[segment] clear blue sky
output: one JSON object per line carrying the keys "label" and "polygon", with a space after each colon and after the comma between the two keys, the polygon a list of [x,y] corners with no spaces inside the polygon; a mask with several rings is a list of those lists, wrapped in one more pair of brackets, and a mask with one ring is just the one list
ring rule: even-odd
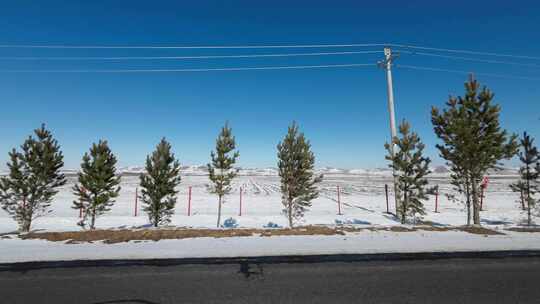
{"label": "clear blue sky", "polygon": [[[109,140],[122,165],[139,165],[163,135],[172,142],[175,151],[184,164],[201,164],[207,162],[218,131],[225,120],[229,121],[237,138],[241,166],[275,166],[275,147],[291,121],[296,120],[311,141],[317,158],[317,165],[349,168],[386,166],[383,145],[389,136],[385,73],[374,67],[330,69],[150,74],[98,74],[0,73],[0,162],[6,163],[8,150],[21,143],[29,133],[43,121],[51,128],[63,147],[67,167],[77,168],[82,155],[93,142],[101,138]],[[0,5],[0,44],[127,45],[237,45],[284,44],[401,43],[492,52],[540,56],[540,4],[535,1],[371,1],[259,1],[72,1],[3,1]],[[394,69],[397,119],[408,119],[427,144],[427,153],[439,163],[430,118],[430,105],[442,106],[449,94],[462,94],[466,75],[401,69]],[[373,63],[382,58],[382,54],[281,58],[219,59],[196,60],[61,62],[0,60],[0,69],[93,69],[230,67],[359,63]],[[479,80],[491,88],[502,107],[502,125],[513,132],[529,131],[533,136],[540,137],[540,81],[478,76]],[[82,49],[0,49],[0,56],[139,56],[214,55],[364,50],[368,48],[347,49],[191,50]],[[397,62],[403,64],[491,73],[540,77],[540,69],[536,68],[455,61],[402,54]],[[517,61],[540,65],[540,60]]]}

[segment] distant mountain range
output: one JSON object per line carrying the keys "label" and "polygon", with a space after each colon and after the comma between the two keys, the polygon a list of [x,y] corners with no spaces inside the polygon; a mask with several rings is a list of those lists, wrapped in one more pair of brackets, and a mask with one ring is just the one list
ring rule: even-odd
{"label": "distant mountain range", "polygon": [[[391,170],[387,168],[363,169],[344,169],[329,167],[324,167],[316,169],[316,173],[328,175],[335,174],[358,175],[382,175],[391,174]],[[248,175],[267,176],[274,176],[278,175],[278,168],[239,168],[239,175],[250,176]],[[191,165],[187,166],[182,166],[181,171],[183,175],[204,175],[208,174],[207,166],[202,165]],[[118,171],[123,174],[139,174],[144,172],[144,167],[140,166],[119,167]],[[74,169],[64,169],[64,173],[69,175],[78,173],[78,171]]]}
{"label": "distant mountain range", "polygon": [[[329,167],[316,168],[316,173],[327,175],[380,175],[384,176],[392,174],[392,170],[388,168],[356,169],[345,169]],[[268,168],[239,168],[239,175],[248,176],[252,175],[259,176],[278,176],[278,169],[270,167]],[[209,174],[206,165],[190,165],[181,167],[181,175],[204,175]],[[140,174],[145,171],[143,166],[129,166],[127,167],[121,167],[118,171],[123,174],[130,175]],[[450,173],[449,168],[443,165],[431,167],[432,175],[447,175]],[[519,169],[515,168],[503,168],[500,170],[495,172],[491,172],[492,175],[517,175]],[[79,171],[76,169],[66,169],[62,171],[67,175],[74,175]],[[5,174],[8,172],[4,171],[0,174]]]}
{"label": "distant mountain range", "polygon": [[[356,169],[346,169],[330,167],[322,167],[316,169],[316,173],[327,175],[391,175],[393,171],[389,168]],[[269,167],[267,168],[239,168],[239,175],[250,176],[248,175],[265,176],[274,176],[278,175],[278,168]],[[188,166],[182,166],[181,171],[183,175],[206,175],[208,172],[206,165],[190,165]],[[144,167],[140,166],[131,166],[120,168],[119,171],[125,174],[139,174],[144,171]],[[432,174],[439,175],[446,175],[450,173],[449,168],[443,165],[431,167]],[[489,174],[500,175],[517,175],[518,169],[514,168],[502,168],[501,170],[492,172]]]}

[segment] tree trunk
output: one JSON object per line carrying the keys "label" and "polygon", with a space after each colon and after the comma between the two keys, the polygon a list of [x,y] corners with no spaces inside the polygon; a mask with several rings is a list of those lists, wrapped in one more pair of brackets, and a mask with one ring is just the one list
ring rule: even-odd
{"label": "tree trunk", "polygon": [[288,214],[289,228],[293,228],[293,224],[292,209],[292,200],[289,199],[288,204]]}
{"label": "tree trunk", "polygon": [[470,226],[471,224],[471,205],[470,200],[471,199],[467,198],[467,204],[466,202],[467,208],[467,226]]}
{"label": "tree trunk", "polygon": [[31,220],[25,218],[23,221],[22,226],[22,232],[29,232],[30,230],[31,224]]}
{"label": "tree trunk", "polygon": [[91,220],[90,229],[93,230],[95,229],[95,222],[96,214],[95,210],[96,209],[92,210],[91,215]]}
{"label": "tree trunk", "polygon": [[473,208],[473,224],[476,225],[480,225],[480,213],[479,215],[480,205],[479,199],[478,186],[476,180],[473,178],[471,181],[472,190]]}
{"label": "tree trunk", "polygon": [[158,227],[158,225],[160,218],[159,203],[154,203],[153,217],[153,223],[152,223],[154,227]]}
{"label": "tree trunk", "polygon": [[528,226],[531,226],[531,204],[530,200],[528,200],[527,205],[528,222]]}
{"label": "tree trunk", "polygon": [[528,226],[532,225],[531,224],[531,206],[530,187],[530,174],[529,165],[527,165],[526,168],[526,175],[527,179],[526,181],[527,207],[528,222]]}
{"label": "tree trunk", "polygon": [[218,213],[217,224],[217,228],[221,227],[220,226],[221,213],[222,197],[221,195],[218,195]]}
{"label": "tree trunk", "polygon": [[466,180],[466,198],[467,216],[467,226],[470,226],[471,222],[471,209],[470,190],[470,186],[468,180]]}
{"label": "tree trunk", "polygon": [[28,211],[31,211],[31,206],[29,209],[26,201],[26,197],[23,198],[22,211],[23,215],[22,217],[22,221],[21,228],[22,232],[29,232],[30,230],[32,218],[32,213]]}
{"label": "tree trunk", "polygon": [[523,187],[523,185],[521,185],[520,188],[520,196],[522,208],[523,211],[527,210],[526,209],[524,198]]}
{"label": "tree trunk", "polygon": [[408,203],[407,190],[404,190],[403,197],[404,198],[402,202],[401,203],[401,223],[404,224],[406,223],[406,213],[408,205]]}

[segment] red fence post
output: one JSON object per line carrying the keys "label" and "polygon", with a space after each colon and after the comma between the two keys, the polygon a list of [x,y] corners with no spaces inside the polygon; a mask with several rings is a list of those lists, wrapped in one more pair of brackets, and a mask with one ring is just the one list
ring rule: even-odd
{"label": "red fence post", "polygon": [[239,216],[242,216],[242,187],[240,187],[240,197],[239,212]]}
{"label": "red fence post", "polygon": [[341,210],[340,194],[340,188],[341,187],[337,186],[337,192],[338,208],[338,215],[342,215]]}
{"label": "red fence post", "polygon": [[192,192],[192,188],[193,187],[189,186],[188,195],[188,216],[192,215],[191,214],[191,200]]}
{"label": "red fence post", "polygon": [[137,217],[138,203],[138,187],[136,187],[135,196],[135,203],[134,216]]}
{"label": "red fence post", "polygon": [[439,191],[439,187],[437,184],[436,188],[435,197],[435,213],[438,213],[438,201]]}
{"label": "red fence post", "polygon": [[386,209],[388,210],[385,212],[389,214],[390,213],[389,210],[389,205],[388,190],[388,186],[389,185],[385,184],[385,188],[386,202]]}

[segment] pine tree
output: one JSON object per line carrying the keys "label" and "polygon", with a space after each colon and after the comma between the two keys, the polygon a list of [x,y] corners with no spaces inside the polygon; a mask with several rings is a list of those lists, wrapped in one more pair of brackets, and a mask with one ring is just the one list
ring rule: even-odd
{"label": "pine tree", "polygon": [[224,201],[224,196],[231,192],[231,182],[236,177],[238,170],[233,167],[239,155],[239,151],[234,151],[236,147],[235,139],[232,134],[232,130],[227,123],[222,129],[216,141],[216,151],[211,151],[211,162],[207,165],[209,173],[209,178],[213,185],[210,188],[210,192],[218,195],[218,210],[217,227],[220,228],[221,213],[222,205]]}
{"label": "pine tree", "polygon": [[33,220],[48,213],[53,198],[58,192],[57,188],[64,185],[66,181],[65,177],[60,171],[63,166],[63,156],[58,143],[53,137],[51,132],[43,125],[38,129],[34,130],[35,137],[29,136],[21,147],[21,153],[14,149],[9,153],[10,161],[7,165],[9,169],[9,175],[0,178],[0,201],[2,208],[18,222],[20,231],[29,232]]}
{"label": "pine tree", "polygon": [[491,169],[497,169],[501,160],[511,158],[517,151],[516,135],[509,136],[506,130],[501,129],[499,121],[500,106],[492,103],[494,95],[487,87],[480,88],[480,84],[471,76],[469,81],[465,83],[465,97],[451,97],[446,104],[447,108],[441,112],[436,107],[432,108],[432,121],[436,135],[444,142],[437,145],[440,155],[446,160],[452,171],[452,183],[457,186],[456,190],[465,196],[468,212],[467,224],[470,225],[470,208],[472,204],[473,220],[475,225],[480,225],[480,198],[481,192],[480,187],[483,176]]}
{"label": "pine tree", "polygon": [[74,194],[79,198],[73,202],[73,209],[82,209],[84,216],[79,225],[86,227],[88,218],[90,218],[89,229],[95,229],[95,221],[97,217],[109,211],[114,202],[114,198],[118,196],[120,189],[119,185],[120,181],[120,176],[116,174],[116,167],[117,160],[111,151],[106,141],[100,140],[97,144],[93,144],[89,152],[85,153],[82,159],[81,170],[78,174],[78,183],[73,188]]}
{"label": "pine tree", "polygon": [[177,190],[174,189],[179,185],[181,180],[180,173],[180,164],[175,158],[171,150],[171,145],[163,138],[157,146],[152,155],[148,155],[146,161],[146,172],[140,175],[140,184],[142,188],[141,199],[145,205],[144,210],[148,215],[151,224],[155,227],[159,225],[169,223],[175,207]]}
{"label": "pine tree", "polygon": [[534,139],[532,138],[524,132],[523,137],[520,141],[520,145],[522,149],[519,153],[519,158],[522,163],[520,170],[520,176],[521,180],[511,185],[510,186],[513,191],[521,193],[522,204],[527,212],[528,225],[530,226],[532,222],[531,219],[531,211],[536,204],[537,200],[535,196],[538,192],[538,179],[540,172],[540,156],[537,149],[534,145]]}
{"label": "pine tree", "polygon": [[399,206],[397,213],[403,224],[406,223],[407,215],[424,215],[425,211],[422,201],[427,199],[427,194],[431,189],[427,188],[428,182],[426,175],[430,173],[428,166],[430,162],[429,158],[423,156],[424,146],[416,133],[410,131],[410,125],[404,120],[399,127],[401,138],[397,137],[393,138],[394,152],[392,154],[392,146],[386,142],[385,147],[388,151],[387,160],[391,161],[390,168],[394,169],[396,176],[397,187],[401,196]]}
{"label": "pine tree", "polygon": [[289,223],[289,227],[292,228],[296,219],[303,218],[305,212],[311,205],[311,201],[318,197],[318,191],[316,185],[322,180],[323,176],[315,176],[314,171],[315,158],[308,140],[306,140],[304,134],[299,132],[299,127],[294,121],[288,129],[288,132],[283,141],[279,143],[277,147],[278,153],[278,167],[281,184],[283,211],[287,218]]}
{"label": "pine tree", "polygon": [[520,194],[520,198],[518,202],[520,203],[520,206],[523,211],[527,211],[527,207],[525,205],[525,198],[524,194],[526,186],[526,185],[521,178],[521,171],[520,173],[520,180],[519,180],[515,183],[509,185],[509,186],[513,192],[517,192]]}

